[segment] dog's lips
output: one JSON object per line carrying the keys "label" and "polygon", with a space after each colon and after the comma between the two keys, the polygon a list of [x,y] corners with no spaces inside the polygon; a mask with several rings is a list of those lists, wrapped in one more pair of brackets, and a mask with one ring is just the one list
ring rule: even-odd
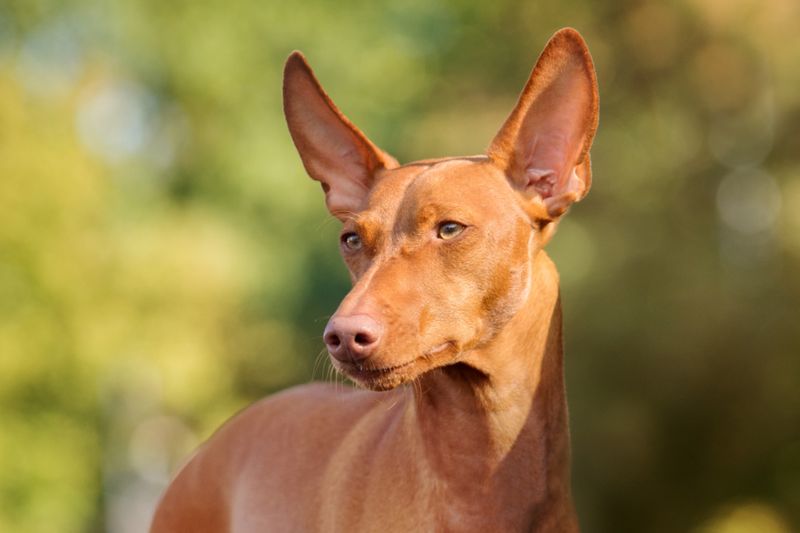
{"label": "dog's lips", "polygon": [[454,363],[459,353],[456,341],[447,341],[425,352],[419,357],[399,364],[387,366],[379,366],[368,361],[362,362],[334,361],[334,366],[341,372],[360,385],[373,390],[388,390],[410,381],[433,369]]}
{"label": "dog's lips", "polygon": [[362,377],[373,377],[385,375],[392,373],[414,364],[417,360],[412,360],[401,364],[385,367],[374,367],[369,365],[369,363],[345,362],[340,362],[339,365],[342,371],[348,375],[355,378]]}

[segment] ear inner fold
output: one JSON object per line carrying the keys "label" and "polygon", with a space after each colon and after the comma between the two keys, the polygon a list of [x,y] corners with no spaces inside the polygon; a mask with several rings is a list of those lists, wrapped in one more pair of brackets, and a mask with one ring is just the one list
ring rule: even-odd
{"label": "ear inner fold", "polygon": [[551,217],[558,217],[574,202],[580,200],[588,191],[591,181],[590,163],[588,154],[598,122],[598,93],[593,64],[584,41],[575,30],[565,29],[556,33],[547,44],[519,98],[518,103],[491,144],[488,153],[491,159],[504,170],[514,186],[522,190],[534,200],[542,202]]}

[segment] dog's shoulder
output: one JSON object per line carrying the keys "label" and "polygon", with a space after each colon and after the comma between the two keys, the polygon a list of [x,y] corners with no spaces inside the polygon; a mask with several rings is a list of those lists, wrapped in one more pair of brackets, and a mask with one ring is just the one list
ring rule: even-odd
{"label": "dog's shoulder", "polygon": [[396,402],[397,391],[382,393],[356,389],[342,385],[326,383],[311,383],[297,386],[266,397],[245,408],[218,429],[200,449],[196,455],[224,455],[234,471],[241,471],[242,461],[251,467],[274,452],[283,457],[295,455],[299,457],[312,452],[315,458],[325,454],[321,450],[329,450],[369,412],[388,404]]}
{"label": "dog's shoulder", "polygon": [[[365,410],[387,397],[381,394],[327,383],[312,383],[288,389],[255,402],[232,417],[202,444],[179,470],[169,488],[162,498],[153,525],[152,532],[173,531],[226,531],[222,524],[231,519],[233,493],[229,490],[221,491],[222,487],[241,487],[248,494],[247,488],[256,479],[262,484],[275,484],[275,490],[291,492],[292,483],[288,485],[286,479],[297,478],[309,480],[323,471],[328,456]],[[314,483],[297,485],[310,491]],[[240,498],[239,505],[247,505],[247,498]],[[297,494],[298,497],[310,497],[312,494]],[[190,497],[176,497],[179,493]]]}

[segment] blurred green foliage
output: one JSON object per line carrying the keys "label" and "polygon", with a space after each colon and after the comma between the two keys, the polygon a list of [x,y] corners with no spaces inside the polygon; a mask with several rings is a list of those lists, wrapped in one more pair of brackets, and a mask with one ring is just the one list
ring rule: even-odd
{"label": "blurred green foliage", "polygon": [[382,3],[365,1],[147,0],[88,1],[4,0],[0,3],[0,530],[20,532],[139,531],[146,527],[155,499],[179,461],[228,416],[259,397],[298,382],[329,377],[319,333],[349,284],[336,252],[337,223],[327,216],[317,186],[305,177],[284,125],[280,97],[282,61],[292,49],[302,49],[341,108],[377,142],[401,160],[481,152],[510,109],[539,51],[552,31],[569,24],[584,33],[595,56],[601,88],[601,124],[593,153],[595,182],[591,195],[566,218],[550,250],[562,272],[576,497],[584,529],[599,532],[787,532],[800,528],[800,36],[800,4],[795,0],[676,0],[671,2],[596,0],[462,2],[443,0]]}

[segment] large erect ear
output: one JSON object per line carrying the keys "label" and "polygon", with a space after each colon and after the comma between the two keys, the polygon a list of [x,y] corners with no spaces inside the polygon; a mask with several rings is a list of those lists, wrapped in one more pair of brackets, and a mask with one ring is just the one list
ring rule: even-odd
{"label": "large erect ear", "polygon": [[572,203],[583,198],[588,191],[591,183],[589,151],[597,126],[599,100],[595,73],[591,57],[584,41],[577,31],[567,28],[559,31],[551,38],[538,60],[520,96],[517,104],[492,142],[488,151],[489,157],[504,170],[514,186],[545,207],[549,218],[553,219],[564,213]]}
{"label": "large erect ear", "polygon": [[285,64],[283,90],[285,115],[291,135],[308,174],[321,183],[326,195],[326,203],[330,212],[338,218],[343,219],[349,214],[359,210],[372,185],[376,172],[384,168],[394,168],[399,164],[390,156],[379,149],[341,113],[324,91],[301,53],[293,52]]}

